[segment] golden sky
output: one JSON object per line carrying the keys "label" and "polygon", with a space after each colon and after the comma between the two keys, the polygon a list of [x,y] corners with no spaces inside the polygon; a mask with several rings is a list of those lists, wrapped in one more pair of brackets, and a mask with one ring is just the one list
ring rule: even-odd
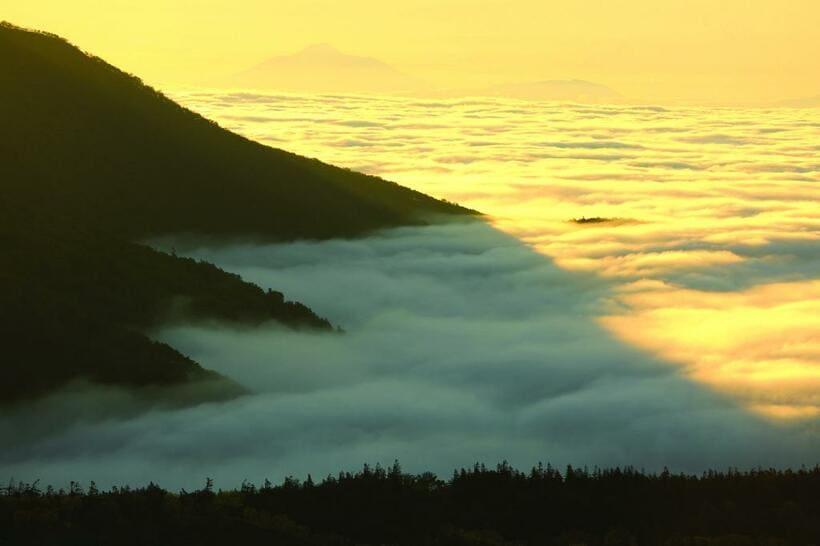
{"label": "golden sky", "polygon": [[585,79],[608,85],[631,99],[667,103],[757,104],[820,94],[820,43],[815,26],[820,19],[820,3],[815,0],[587,0],[571,1],[537,0],[421,0],[388,2],[383,0],[178,0],[1,0],[0,17],[16,24],[54,32],[152,83],[164,85],[199,83],[240,71],[271,56],[293,52],[313,43],[330,43],[345,52],[379,58],[410,74],[441,88],[468,89],[497,84],[548,79]]}

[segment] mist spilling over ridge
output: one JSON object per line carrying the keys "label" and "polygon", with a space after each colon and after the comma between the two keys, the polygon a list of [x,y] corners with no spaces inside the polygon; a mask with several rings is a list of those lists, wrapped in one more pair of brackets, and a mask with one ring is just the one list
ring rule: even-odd
{"label": "mist spilling over ridge", "polygon": [[[231,487],[245,479],[257,483],[289,476],[321,476],[358,468],[363,460],[386,465],[399,458],[408,471],[449,475],[453,469],[477,461],[507,460],[523,469],[542,461],[558,465],[620,465],[699,472],[705,468],[809,465],[819,457],[816,429],[804,423],[785,427],[749,413],[738,402],[687,379],[676,365],[648,356],[614,338],[593,319],[605,305],[610,285],[588,274],[569,274],[512,238],[480,223],[391,230],[366,238],[266,245],[246,244],[215,246],[165,240],[181,253],[213,262],[263,287],[278,286],[345,329],[345,334],[307,330],[296,331],[274,324],[251,327],[220,323],[167,325],[152,334],[210,368],[235,379],[249,394],[237,400],[172,411],[153,412],[124,420],[103,420],[93,414],[70,428],[32,437],[0,455],[0,466],[15,476],[38,476],[48,484],[65,476],[102,485],[153,481],[170,488],[193,488],[207,475],[221,487]],[[53,397],[1,420],[3,436],[25,438],[27,428],[47,428],[75,405],[128,404],[126,396],[90,390]]]}
{"label": "mist spilling over ridge", "polygon": [[169,317],[212,318],[248,324],[277,320],[295,327],[331,328],[328,322],[276,291],[265,292],[211,265],[160,253],[138,243],[148,237],[180,232],[215,238],[244,237],[271,240],[352,236],[391,226],[426,224],[432,217],[465,215],[469,211],[372,176],[363,175],[249,141],[178,105],[131,76],[49,34],[27,31],[6,23],[0,24],[0,182],[4,196],[0,204],[0,239],[9,258],[0,270],[4,364],[0,369],[0,405],[30,398],[77,381],[136,387],[156,398],[175,401],[163,388],[193,382],[204,384],[202,399],[230,398],[242,392],[235,383],[205,370],[169,346],[146,339],[144,330]]}

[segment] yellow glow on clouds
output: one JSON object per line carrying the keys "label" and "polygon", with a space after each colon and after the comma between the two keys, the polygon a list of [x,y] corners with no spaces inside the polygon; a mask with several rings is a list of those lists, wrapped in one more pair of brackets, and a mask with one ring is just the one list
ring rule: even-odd
{"label": "yellow glow on clouds", "polygon": [[[227,127],[259,141],[350,168],[375,174],[488,213],[499,227],[521,238],[566,269],[597,273],[613,286],[613,298],[600,320],[621,338],[678,364],[694,379],[736,396],[751,409],[776,418],[804,418],[820,415],[820,240],[820,109],[663,108],[636,106],[589,106],[490,99],[428,100],[361,96],[272,94],[180,91],[173,97]],[[581,218],[605,221],[574,222]]]}
{"label": "yellow glow on clouds", "polygon": [[587,257],[567,258],[557,257],[557,264],[567,269],[595,271],[606,277],[631,276],[652,276],[672,269],[704,267],[714,265],[730,264],[742,261],[741,257],[729,251],[718,251],[700,250],[690,251],[668,250],[668,251],[644,253],[638,252],[620,256],[606,256],[598,258]]}
{"label": "yellow glow on clouds", "polygon": [[820,413],[820,280],[786,283],[772,283],[733,293],[716,293],[681,288],[654,281],[633,283],[622,288],[623,299],[630,307],[627,313],[602,318],[602,323],[624,339],[683,366],[691,377],[739,397],[757,411],[777,418],[812,417]]}

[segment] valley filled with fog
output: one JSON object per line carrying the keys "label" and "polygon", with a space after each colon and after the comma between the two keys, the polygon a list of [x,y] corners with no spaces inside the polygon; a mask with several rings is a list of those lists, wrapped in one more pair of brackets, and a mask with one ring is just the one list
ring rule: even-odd
{"label": "valley filled with fog", "polygon": [[342,331],[291,330],[273,322],[256,327],[230,327],[220,323],[170,321],[151,335],[237,382],[251,393],[235,400],[180,409],[138,407],[127,391],[77,386],[1,416],[0,434],[17,440],[0,454],[0,465],[12,477],[60,484],[71,479],[105,485],[154,481],[168,487],[198,487],[208,475],[223,487],[311,473],[316,476],[399,459],[408,472],[432,471],[446,477],[455,467],[506,460],[522,469],[537,463],[638,467],[698,472],[707,468],[812,465],[820,458],[820,165],[820,120],[817,109],[748,110],[573,105],[486,99],[419,100],[390,97],[233,93],[196,90],[176,93],[172,97],[230,129],[267,144],[386,178],[487,213],[487,220],[387,230],[363,238],[269,244],[168,236],[151,242],[163,251],[206,261],[306,304]]}
{"label": "valley filled with fog", "polygon": [[[746,410],[734,399],[686,378],[679,366],[654,358],[623,342],[596,322],[595,317],[610,310],[612,281],[562,269],[518,240],[481,222],[389,230],[368,238],[270,245],[190,246],[169,240],[179,253],[211,261],[263,287],[277,287],[323,314],[345,332],[295,331],[273,324],[241,329],[206,323],[169,326],[153,334],[206,366],[234,378],[253,393],[233,401],[124,417],[89,414],[49,435],[32,438],[1,454],[3,467],[17,477],[35,475],[47,483],[60,483],[66,478],[101,484],[158,482],[167,487],[196,487],[208,475],[220,486],[312,473],[315,477],[358,467],[365,461],[387,464],[398,458],[409,471],[431,470],[445,476],[459,466],[506,460],[523,468],[547,460],[556,465],[633,465],[656,471],[664,467],[696,472],[708,467],[810,464],[820,456],[816,434],[810,423],[776,424]],[[79,404],[89,407],[128,405],[110,391],[60,394],[0,423],[5,435],[19,435],[20,420],[43,426]]]}

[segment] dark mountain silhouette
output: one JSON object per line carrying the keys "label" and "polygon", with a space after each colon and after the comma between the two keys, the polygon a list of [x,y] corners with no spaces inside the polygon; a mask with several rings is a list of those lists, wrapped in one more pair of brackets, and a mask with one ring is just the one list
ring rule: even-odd
{"label": "dark mountain silhouette", "polygon": [[168,347],[150,340],[143,332],[170,316],[188,319],[214,318],[251,324],[276,319],[294,327],[332,328],[302,304],[287,302],[279,292],[267,292],[211,265],[160,253],[137,242],[165,234],[184,233],[213,238],[246,237],[274,241],[307,238],[348,237],[391,226],[426,223],[440,216],[458,217],[471,212],[383,180],[342,169],[249,141],[178,105],[131,76],[55,36],[26,30],[0,23],[0,243],[4,252],[0,272],[0,403],[38,395],[77,379],[109,384],[150,387],[200,380],[222,386],[208,389],[208,396],[233,396],[242,390]]}
{"label": "dark mountain silhouette", "polygon": [[299,92],[335,92],[390,93],[415,92],[425,88],[423,83],[403,73],[386,63],[374,58],[344,54],[328,44],[316,44],[308,47],[294,54],[273,57],[220,83],[235,87],[265,89]]}

